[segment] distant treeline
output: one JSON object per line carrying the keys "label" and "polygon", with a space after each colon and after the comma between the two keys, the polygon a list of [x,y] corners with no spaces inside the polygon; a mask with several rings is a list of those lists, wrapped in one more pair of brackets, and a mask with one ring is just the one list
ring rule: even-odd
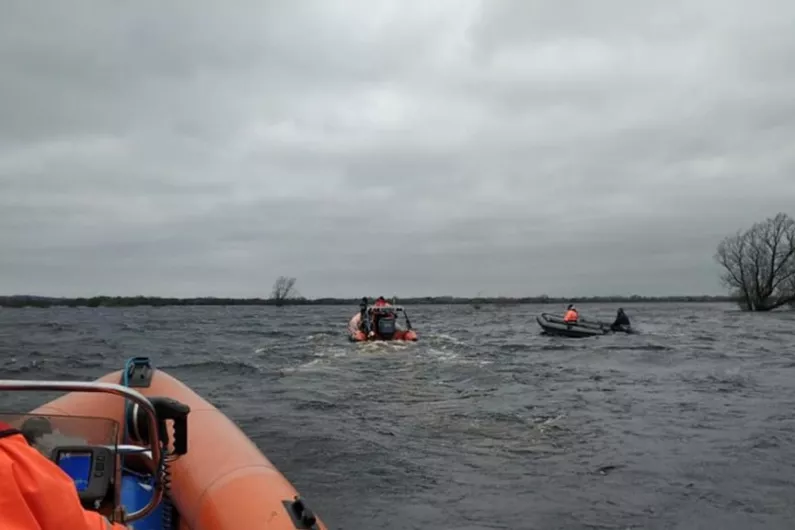
{"label": "distant treeline", "polygon": [[[29,307],[124,307],[147,306],[336,306],[344,305],[358,307],[361,298],[320,298],[316,299],[296,298],[279,300],[262,298],[219,298],[213,297],[175,298],[140,296],[126,297],[99,296],[87,298],[66,298],[19,295],[15,296],[0,296],[0,307],[14,308]],[[601,303],[643,303],[730,302],[735,300],[728,296],[684,296],[650,297],[635,295],[627,297],[617,296],[578,297],[571,298],[561,297],[551,297],[542,295],[533,297],[483,297],[471,298],[450,296],[401,298],[397,302],[402,305],[503,305],[532,304]]]}

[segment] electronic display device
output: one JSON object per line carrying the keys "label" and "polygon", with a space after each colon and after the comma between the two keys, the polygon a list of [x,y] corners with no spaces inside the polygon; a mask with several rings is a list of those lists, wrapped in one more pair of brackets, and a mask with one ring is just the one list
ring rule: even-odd
{"label": "electronic display device", "polygon": [[91,475],[92,453],[87,451],[71,451],[59,453],[57,463],[61,469],[67,473],[73,480],[79,493],[85,491],[89,486]]}
{"label": "electronic display device", "polygon": [[60,446],[53,450],[52,459],[64,472],[72,478],[79,496],[82,503],[91,505],[102,501],[106,497],[115,477],[115,460],[113,452],[105,446]]}

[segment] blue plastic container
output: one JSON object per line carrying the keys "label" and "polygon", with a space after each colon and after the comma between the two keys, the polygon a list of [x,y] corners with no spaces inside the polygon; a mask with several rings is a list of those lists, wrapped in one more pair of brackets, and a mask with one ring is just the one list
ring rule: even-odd
{"label": "blue plastic container", "polygon": [[[127,513],[138,510],[146,505],[152,496],[152,489],[147,480],[131,475],[126,474],[122,477],[121,494],[121,502]],[[152,512],[142,519],[135,521],[128,527],[135,530],[162,530],[162,512],[163,508],[161,504]]]}

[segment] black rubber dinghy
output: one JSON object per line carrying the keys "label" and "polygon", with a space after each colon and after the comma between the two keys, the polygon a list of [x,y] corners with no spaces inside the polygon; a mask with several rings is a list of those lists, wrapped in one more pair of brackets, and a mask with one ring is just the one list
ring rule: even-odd
{"label": "black rubber dinghy", "polygon": [[562,317],[545,313],[543,313],[537,317],[537,321],[545,334],[550,335],[577,338],[603,335],[617,331],[628,333],[632,333],[631,328],[613,330],[609,323],[588,320],[580,318],[577,323],[568,323],[564,322]]}

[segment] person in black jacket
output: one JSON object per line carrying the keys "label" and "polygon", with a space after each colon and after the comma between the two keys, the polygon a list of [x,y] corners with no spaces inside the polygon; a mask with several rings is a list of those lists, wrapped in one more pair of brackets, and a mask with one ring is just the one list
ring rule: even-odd
{"label": "person in black jacket", "polygon": [[616,318],[614,322],[611,326],[612,331],[623,331],[629,329],[631,326],[630,321],[623,308],[619,308],[617,312]]}

